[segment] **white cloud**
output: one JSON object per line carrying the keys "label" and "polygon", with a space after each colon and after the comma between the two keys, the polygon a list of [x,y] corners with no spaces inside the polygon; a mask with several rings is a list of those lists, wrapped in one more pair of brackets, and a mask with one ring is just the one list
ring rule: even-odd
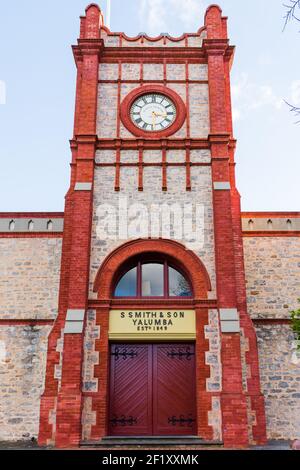
{"label": "white cloud", "polygon": [[258,57],[258,64],[262,66],[268,66],[272,64],[273,64],[273,60],[271,56],[267,53],[261,53]]}
{"label": "white cloud", "polygon": [[276,94],[273,89],[272,86],[263,84],[263,85],[250,81],[247,74],[243,73],[236,82],[233,83],[232,88],[233,112],[233,119],[236,121],[249,113],[266,106],[271,107],[276,110],[280,110],[283,104],[283,99]]}
{"label": "white cloud", "polygon": [[182,24],[182,32],[187,31],[192,31],[200,27],[203,15],[203,4],[202,0],[141,0],[138,14],[139,16],[140,23],[149,35],[157,35],[162,32],[166,32],[170,30],[170,24],[174,19],[178,21]]}
{"label": "white cloud", "polygon": [[291,104],[293,104],[295,106],[300,106],[300,80],[296,80],[292,82],[291,87]]}
{"label": "white cloud", "polygon": [[6,102],[6,85],[4,81],[0,80],[0,105],[4,105]]}
{"label": "white cloud", "polygon": [[236,108],[233,107],[232,113],[233,121],[234,122],[238,122],[236,121],[240,120],[242,115],[240,110]]}

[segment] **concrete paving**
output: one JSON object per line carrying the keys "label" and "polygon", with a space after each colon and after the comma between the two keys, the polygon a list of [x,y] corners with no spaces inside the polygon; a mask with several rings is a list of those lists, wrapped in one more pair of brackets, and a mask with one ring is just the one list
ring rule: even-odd
{"label": "concrete paving", "polygon": [[[200,446],[191,446],[165,447],[167,446],[162,447],[126,446],[119,447],[104,447],[99,448],[91,447],[82,447],[77,450],[99,450],[113,450],[117,451],[124,450],[163,450],[161,451],[170,450],[195,450],[199,451],[206,450],[204,451],[219,450],[226,450],[221,446]],[[55,450],[51,447],[39,447],[36,441],[5,442],[1,441],[0,444],[0,450]],[[287,441],[271,441],[265,446],[253,446],[248,450],[258,451],[263,450],[274,451],[291,450],[291,442]],[[235,449],[225,449],[228,450],[237,450]]]}

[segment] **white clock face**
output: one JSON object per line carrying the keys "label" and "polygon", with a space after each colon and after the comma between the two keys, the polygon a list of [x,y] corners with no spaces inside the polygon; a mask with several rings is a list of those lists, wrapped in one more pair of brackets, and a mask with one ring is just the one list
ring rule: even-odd
{"label": "white clock face", "polygon": [[151,94],[146,94],[136,99],[133,104],[130,111],[131,119],[136,126],[142,130],[151,132],[164,130],[171,126],[174,122],[176,118],[176,108],[172,100],[163,94],[155,93],[149,93]]}

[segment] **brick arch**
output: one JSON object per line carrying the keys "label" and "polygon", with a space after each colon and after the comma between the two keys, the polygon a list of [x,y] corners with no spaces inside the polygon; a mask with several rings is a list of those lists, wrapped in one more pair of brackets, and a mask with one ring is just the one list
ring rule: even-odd
{"label": "brick arch", "polygon": [[187,274],[192,285],[195,299],[207,299],[207,291],[211,291],[211,282],[207,271],[201,260],[190,250],[183,245],[175,241],[162,239],[156,240],[147,239],[149,240],[140,239],[132,241],[126,243],[117,248],[106,257],[96,276],[93,290],[98,293],[98,299],[111,299],[116,273],[120,270],[123,264],[127,262],[131,258],[148,253],[159,254],[163,255],[171,260]]}

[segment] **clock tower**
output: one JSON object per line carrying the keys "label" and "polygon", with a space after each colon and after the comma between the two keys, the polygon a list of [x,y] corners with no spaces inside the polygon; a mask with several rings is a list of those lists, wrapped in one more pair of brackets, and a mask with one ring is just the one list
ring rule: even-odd
{"label": "clock tower", "polygon": [[126,436],[146,441],[154,436],[180,439],[182,444],[208,442],[233,447],[263,444],[266,440],[264,401],[260,386],[256,333],[247,311],[240,204],[240,197],[236,187],[234,158],[236,142],[233,135],[230,87],[230,74],[234,53],[227,36],[227,20],[217,5],[211,5],[206,12],[204,24],[197,32],[174,37],[164,33],[154,38],[142,33],[135,37],[112,32],[104,25],[102,14],[97,4],[90,4],[81,18],[80,37],[73,51],[77,69],[77,83],[70,187],[66,196],[58,315],[49,337],[45,386],[40,409],[39,443],[67,447],[116,442]]}

